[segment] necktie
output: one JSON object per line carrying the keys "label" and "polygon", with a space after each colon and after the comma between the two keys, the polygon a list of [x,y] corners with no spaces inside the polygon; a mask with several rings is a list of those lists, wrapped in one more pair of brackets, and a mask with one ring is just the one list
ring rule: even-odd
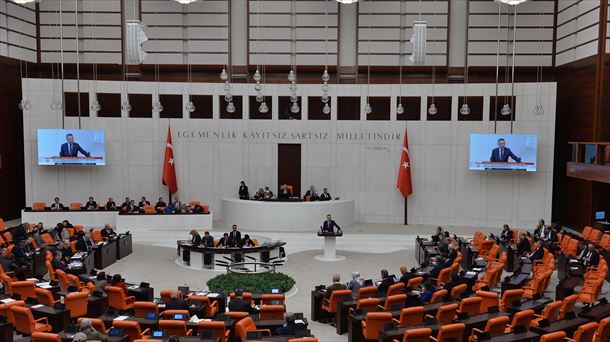
{"label": "necktie", "polygon": [[503,149],[500,149],[500,160],[504,160],[502,158],[503,153]]}
{"label": "necktie", "polygon": [[69,156],[71,156],[72,152],[71,154],[72,149],[72,145],[70,144],[68,145],[69,149]]}

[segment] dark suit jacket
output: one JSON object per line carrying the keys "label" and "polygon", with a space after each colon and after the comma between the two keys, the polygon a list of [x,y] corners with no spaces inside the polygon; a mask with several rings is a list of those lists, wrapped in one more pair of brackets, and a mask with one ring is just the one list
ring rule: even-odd
{"label": "dark suit jacket", "polygon": [[333,283],[332,285],[328,286],[324,295],[325,300],[326,299],[329,299],[333,291],[340,290],[346,290],[347,288],[347,286],[345,284],[341,283]]}
{"label": "dark suit jacket", "polygon": [[92,245],[86,240],[82,237],[80,238],[78,238],[76,243],[75,246],[77,250],[82,251],[89,251],[92,247]]}
{"label": "dark suit jacket", "polygon": [[82,153],[84,156],[89,157],[90,153],[84,150],[78,143],[74,142],[73,141],[71,150],[69,150],[68,143],[65,143],[61,145],[60,154],[60,156],[65,157],[76,157],[78,154],[78,152]]}
{"label": "dark suit jacket", "polygon": [[542,259],[544,255],[544,248],[540,247],[542,248],[538,248],[530,255],[530,259],[531,261],[538,260]]}
{"label": "dark suit jacket", "polygon": [[[589,261],[587,265],[588,266],[596,266],[598,265],[600,260],[600,256],[598,252],[594,251],[591,254],[590,258],[589,256]],[[587,254],[584,255],[588,255],[588,252]]]}
{"label": "dark suit jacket", "polygon": [[450,266],[457,257],[457,253],[455,249],[453,249],[448,252],[447,257],[446,264]]}
{"label": "dark suit jacket", "polygon": [[91,207],[95,208],[96,210],[98,207],[97,203],[98,202],[94,201],[91,203],[87,201],[85,205],[86,208]]}
{"label": "dark suit jacket", "polygon": [[157,202],[155,206],[156,209],[168,207],[166,206],[168,205],[164,202]]}
{"label": "dark suit jacket", "polygon": [[290,198],[292,195],[290,191],[291,190],[286,189],[282,190],[283,189],[279,189],[277,197],[280,198]]}
{"label": "dark suit jacket", "polygon": [[115,237],[117,235],[115,231],[111,229],[111,230],[102,229],[101,232],[102,237],[107,238]]}
{"label": "dark suit jacket", "polygon": [[57,269],[61,270],[65,272],[69,272],[67,268],[62,262],[55,258],[53,258],[51,262],[51,264],[54,270],[58,270]]}
{"label": "dark suit jacket", "polygon": [[311,193],[310,190],[307,190],[303,198],[306,199],[307,196],[311,196],[311,201],[314,201],[319,199],[318,194],[317,196],[317,192]]}
{"label": "dark suit jacket", "polygon": [[406,287],[409,280],[416,277],[417,276],[409,272],[406,272],[405,274],[404,272],[399,281],[405,284],[405,288]]}
{"label": "dark suit jacket", "polygon": [[214,240],[212,236],[209,236],[207,239],[205,236],[201,238],[201,244],[199,245],[206,247],[214,247]]}
{"label": "dark suit jacket", "polygon": [[220,247],[229,246],[228,241],[229,240],[227,237],[226,242],[224,237],[223,237],[221,238],[220,238],[216,246],[216,247]]}
{"label": "dark suit jacket", "polygon": [[530,251],[531,250],[531,246],[528,239],[526,238],[520,240],[517,246],[518,252],[519,255],[523,255],[525,253]]}
{"label": "dark suit jacket", "polygon": [[234,231],[236,232],[231,231],[229,234],[228,245],[230,247],[238,247],[241,241],[241,233],[238,231]]}
{"label": "dark suit jacket", "polygon": [[513,238],[513,234],[512,230],[509,229],[508,231],[502,231],[501,235],[500,236],[500,241],[503,242],[508,242]]}
{"label": "dark suit jacket", "polygon": [[51,209],[54,210],[63,210],[64,208],[63,204],[59,203],[52,203],[51,205]]}
{"label": "dark suit jacket", "polygon": [[201,237],[197,235],[195,236],[191,239],[191,243],[195,246],[196,246],[200,245],[201,241]]}
{"label": "dark suit jacket", "polygon": [[249,199],[249,192],[248,187],[244,185],[245,186],[240,186],[239,189],[238,194],[239,192],[239,198],[242,199]]}
{"label": "dark suit jacket", "polygon": [[332,232],[334,231],[334,227],[340,228],[333,219],[329,222],[328,220],[325,220],[322,226],[324,232],[325,231]]}
{"label": "dark suit jacket", "polygon": [[183,299],[177,298],[175,299],[171,299],[169,302],[165,303],[165,309],[168,310],[188,310],[189,306],[187,301]]}
{"label": "dark suit jacket", "polygon": [[276,334],[279,335],[290,336],[295,335],[297,330],[302,330],[307,329],[307,326],[301,323],[297,323],[299,324],[292,322],[294,323],[287,323],[282,326],[283,327],[278,327],[276,330]]}
{"label": "dark suit jacket", "polygon": [[230,301],[228,306],[229,310],[229,311],[236,312],[247,312],[251,314],[259,313],[257,312],[259,311],[250,304],[250,303],[239,298],[235,298],[235,299]]}
{"label": "dark suit jacket", "polygon": [[322,193],[319,198],[320,201],[328,201],[332,199],[331,195],[328,193]]}
{"label": "dark suit jacket", "polygon": [[393,278],[388,277],[382,280],[382,281],[379,285],[377,291],[380,295],[385,295],[389,287],[394,284],[393,279]]}
{"label": "dark suit jacket", "polygon": [[508,162],[509,157],[513,159],[513,160],[517,162],[521,162],[521,158],[515,156],[509,148],[505,147],[502,154],[502,158],[500,158],[500,149],[498,148],[493,149],[492,152],[491,156],[490,161],[495,162]]}

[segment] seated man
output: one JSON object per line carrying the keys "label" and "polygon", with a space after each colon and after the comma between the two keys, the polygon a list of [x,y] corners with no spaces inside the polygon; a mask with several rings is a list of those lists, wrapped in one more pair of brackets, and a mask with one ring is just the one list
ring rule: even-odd
{"label": "seated man", "polygon": [[106,239],[116,238],[117,234],[111,227],[110,224],[105,224],[103,229],[101,231],[101,236]]}
{"label": "seated man", "polygon": [[538,247],[532,253],[528,255],[529,258],[533,263],[535,260],[539,260],[543,258],[544,256],[544,244],[542,240],[538,240],[536,246]]}
{"label": "seated man", "polygon": [[264,199],[268,200],[273,198],[274,194],[273,193],[269,188],[270,187],[265,187],[264,194]]}
{"label": "seated man", "polygon": [[106,210],[115,210],[117,209],[116,204],[113,199],[114,198],[110,197],[107,202],[105,206]]}
{"label": "seated man", "polygon": [[327,188],[323,188],[323,193],[320,195],[319,200],[322,201],[330,201],[332,198],[330,194],[329,195],[328,190]]}
{"label": "seated man", "polygon": [[384,269],[380,271],[381,275],[381,281],[378,285],[377,288],[377,292],[379,296],[385,296],[389,287],[394,284],[394,280],[391,276],[390,278],[389,275],[388,270]]}
{"label": "seated man", "polygon": [[261,200],[265,199],[265,194],[263,188],[259,188],[257,192],[255,194],[252,199],[255,200]]}
{"label": "seated man", "polygon": [[205,231],[204,233],[204,237],[202,237],[200,245],[204,247],[214,247],[214,240],[213,238],[208,231]]}
{"label": "seated man", "polygon": [[132,205],[133,201],[129,198],[131,197],[126,197],[124,202],[121,205],[121,211],[125,213],[129,213],[132,212]]}
{"label": "seated man", "polygon": [[87,340],[92,340],[107,341],[107,336],[104,334],[99,332],[93,328],[92,323],[90,319],[83,319],[80,324],[80,332],[85,334],[87,338]]}
{"label": "seated man", "polygon": [[310,185],[309,189],[306,192],[303,198],[306,200],[309,198],[310,201],[316,201],[319,199],[318,194],[313,185]]}
{"label": "seated man", "polygon": [[438,256],[436,257],[437,263],[432,270],[428,273],[428,277],[431,278],[438,278],[440,271],[448,267],[452,264],[447,265],[446,260],[443,256]]}
{"label": "seated man", "polygon": [[405,266],[404,265],[400,267],[400,271],[402,275],[399,281],[405,284],[405,288],[407,285],[409,280],[418,276],[414,274],[415,273],[409,271],[409,269]]}
{"label": "seated man", "polygon": [[335,274],[332,278],[333,283],[329,286],[326,289],[324,296],[325,300],[330,298],[333,291],[340,290],[346,290],[347,288],[348,287],[344,284],[340,282],[340,276],[339,274]]}
{"label": "seated man", "polygon": [[168,310],[188,310],[189,308],[188,302],[180,297],[177,291],[170,293],[170,300],[166,303],[165,304],[165,309]]}
{"label": "seated man", "polygon": [[243,292],[241,289],[237,289],[233,292],[235,293],[235,298],[229,302],[228,309],[232,312],[246,312],[250,314],[255,314],[260,311],[254,307],[248,302],[243,299]]}
{"label": "seated man", "polygon": [[93,197],[89,197],[88,200],[89,201],[85,204],[86,210],[98,210],[98,206],[96,202]]}
{"label": "seated man", "polygon": [[280,189],[278,192],[278,198],[285,199],[292,197],[292,194],[288,188],[287,185],[283,184],[284,185],[281,185]]}
{"label": "seated man", "polygon": [[54,255],[54,257],[51,262],[51,264],[54,270],[61,270],[67,273],[69,272],[68,268],[67,267],[62,260],[62,255],[61,251],[56,251]]}
{"label": "seated man", "polygon": [[329,214],[327,214],[326,219],[321,227],[322,231],[325,232],[334,232],[334,228],[336,227],[338,232],[342,230],[334,220],[332,220],[332,216]]}
{"label": "seated man", "polygon": [[589,243],[582,259],[586,267],[594,266],[598,265],[600,260],[600,256],[598,252],[596,251],[595,246],[593,243]]}
{"label": "seated man", "polygon": [[276,328],[276,334],[282,336],[282,335],[287,336],[285,335],[291,336],[296,335],[296,330],[304,330],[308,327],[303,323],[295,323],[296,320],[294,314],[290,312],[286,312],[285,316],[286,322],[283,326]]}
{"label": "seated man", "polygon": [[55,197],[54,199],[54,203],[52,204],[50,209],[53,210],[63,210],[64,208],[63,204],[61,203],[59,197]]}
{"label": "seated man", "polygon": [[517,247],[519,257],[520,256],[524,255],[524,254],[529,252],[531,250],[531,246],[529,240],[524,232],[520,232],[520,238]]}
{"label": "seated man", "polygon": [[144,197],[146,196],[142,196],[140,201],[138,205],[139,207],[143,209],[145,205],[146,206],[150,205],[150,202]]}
{"label": "seated man", "polygon": [[245,200],[249,199],[249,193],[248,188],[243,180],[242,182],[241,180],[238,192],[239,198]]}
{"label": "seated man", "polygon": [[167,206],[166,202],[164,202],[162,197],[159,197],[158,201],[155,206],[155,209],[160,212],[162,210]]}
{"label": "seated man", "polygon": [[225,248],[229,247],[229,235],[228,233],[224,233],[222,238],[220,238],[216,246],[218,248]]}
{"label": "seated man", "polygon": [[431,236],[432,242],[436,244],[437,244],[441,241],[440,240],[444,238],[443,228],[439,226],[438,226],[435,234]]}
{"label": "seated man", "polygon": [[499,238],[498,237],[499,242],[503,244],[510,243],[510,242],[513,238],[513,233],[509,226],[506,224],[504,224],[503,227],[502,231]]}
{"label": "seated man", "polygon": [[447,267],[450,267],[453,263],[454,261],[457,257],[457,252],[456,247],[452,244],[454,243],[449,243],[448,246],[448,251],[446,263]]}

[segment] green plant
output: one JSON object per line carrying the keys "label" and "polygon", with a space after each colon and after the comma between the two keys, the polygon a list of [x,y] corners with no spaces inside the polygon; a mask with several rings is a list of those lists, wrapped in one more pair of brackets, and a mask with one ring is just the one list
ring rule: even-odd
{"label": "green plant", "polygon": [[279,289],[283,292],[286,292],[294,286],[295,282],[293,278],[282,273],[276,272],[272,273],[258,274],[238,274],[232,273],[219,275],[209,280],[207,283],[209,289],[221,289],[227,293],[234,291],[236,289],[241,289],[244,291],[254,293],[267,293],[271,292],[271,289]]}

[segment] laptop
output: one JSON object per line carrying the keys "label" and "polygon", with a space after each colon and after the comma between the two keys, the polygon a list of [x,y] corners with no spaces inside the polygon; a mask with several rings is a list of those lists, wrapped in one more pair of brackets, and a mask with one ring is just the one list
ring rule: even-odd
{"label": "laptop", "polygon": [[189,291],[189,287],[187,286],[180,286],[179,288],[178,286],[178,291],[179,291],[184,295],[188,295]]}
{"label": "laptop", "polygon": [[373,280],[371,279],[366,279],[363,283],[363,287],[366,287],[373,286]]}

